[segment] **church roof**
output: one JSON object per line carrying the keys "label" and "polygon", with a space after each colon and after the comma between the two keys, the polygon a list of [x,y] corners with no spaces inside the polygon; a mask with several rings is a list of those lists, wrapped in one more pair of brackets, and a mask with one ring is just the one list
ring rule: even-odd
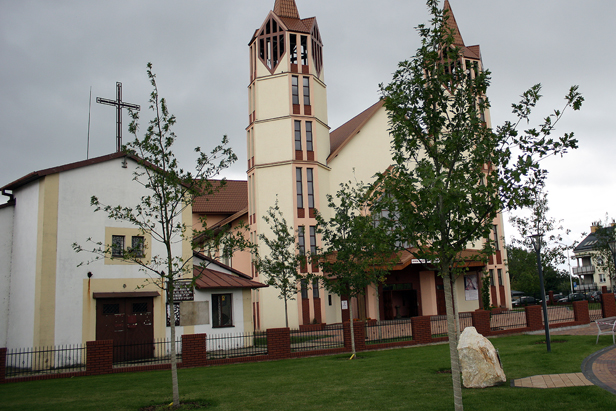
{"label": "church roof", "polygon": [[[210,213],[225,214],[234,214],[248,207],[248,192],[247,181],[243,180],[226,180],[226,184],[218,191],[211,195],[197,197],[193,205],[193,213],[206,214]],[[220,179],[212,181],[214,189],[220,187]]]}
{"label": "church roof", "polygon": [[383,105],[385,101],[381,100],[376,103],[339,127],[330,133],[330,154],[327,161],[329,161],[336,157],[338,153],[353,137],[359,133],[361,129],[368,121]]}
{"label": "church roof", "polygon": [[295,0],[276,0],[273,11],[277,16],[282,17],[286,17],[294,19],[300,19],[299,13],[296,5]]}
{"label": "church roof", "polygon": [[453,30],[453,34],[454,46],[461,47],[464,57],[469,58],[477,59],[481,59],[480,49],[479,45],[466,46],[461,35],[459,28],[449,2],[449,0],[445,0],[444,4],[443,9],[449,16],[449,17],[446,23],[449,28]]}

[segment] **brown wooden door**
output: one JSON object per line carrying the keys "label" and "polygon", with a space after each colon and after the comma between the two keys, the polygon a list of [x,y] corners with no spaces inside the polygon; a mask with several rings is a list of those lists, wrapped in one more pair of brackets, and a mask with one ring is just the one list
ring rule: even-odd
{"label": "brown wooden door", "polygon": [[138,360],[145,358],[152,358],[154,353],[153,322],[153,298],[120,298],[116,299],[97,299],[96,340],[113,340],[114,348],[114,362]]}

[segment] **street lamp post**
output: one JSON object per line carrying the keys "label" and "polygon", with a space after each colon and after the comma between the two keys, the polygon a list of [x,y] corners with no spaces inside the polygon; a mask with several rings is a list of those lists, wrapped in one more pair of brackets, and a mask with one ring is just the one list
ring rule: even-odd
{"label": "street lamp post", "polygon": [[546,341],[547,351],[551,353],[551,344],[549,331],[549,327],[547,307],[545,293],[544,281],[542,269],[541,257],[540,253],[541,249],[541,234],[537,234],[530,236],[537,256],[537,267],[539,276],[540,284],[540,291],[542,298],[542,303],[544,323]]}

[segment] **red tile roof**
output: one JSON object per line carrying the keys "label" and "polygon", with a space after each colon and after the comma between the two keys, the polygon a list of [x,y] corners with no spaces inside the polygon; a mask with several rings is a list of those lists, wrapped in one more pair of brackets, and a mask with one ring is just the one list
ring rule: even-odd
{"label": "red tile roof", "polygon": [[296,4],[294,0],[276,0],[274,7],[273,12],[280,17],[286,17],[290,18],[299,19],[300,18]]}
{"label": "red tile roof", "polygon": [[223,289],[234,288],[262,288],[268,286],[259,282],[240,276],[225,273],[210,268],[206,268],[195,266],[194,269],[194,275],[196,278],[195,285],[197,289]]}
{"label": "red tile roof", "polygon": [[[248,207],[248,194],[247,181],[239,180],[226,180],[226,184],[218,191],[211,195],[197,197],[193,205],[193,213],[204,214],[234,214]],[[214,187],[219,187],[221,179],[212,181]]]}

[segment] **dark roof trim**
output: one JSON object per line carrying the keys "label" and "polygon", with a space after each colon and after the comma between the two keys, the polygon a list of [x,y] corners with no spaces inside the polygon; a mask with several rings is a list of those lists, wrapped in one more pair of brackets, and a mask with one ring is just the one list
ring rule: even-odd
{"label": "dark roof trim", "polygon": [[159,292],[155,291],[134,291],[132,292],[97,292],[93,293],[93,298],[96,299],[125,298],[139,298],[156,297],[160,296]]}
{"label": "dark roof trim", "polygon": [[[219,261],[205,255],[196,251],[193,251],[193,257],[198,258],[204,260],[209,263],[208,265],[205,266],[206,269],[210,269],[209,264],[212,264],[216,265],[237,275],[246,279],[252,280],[252,277],[220,262]],[[194,264],[194,268],[196,269],[205,268],[197,264]]]}

